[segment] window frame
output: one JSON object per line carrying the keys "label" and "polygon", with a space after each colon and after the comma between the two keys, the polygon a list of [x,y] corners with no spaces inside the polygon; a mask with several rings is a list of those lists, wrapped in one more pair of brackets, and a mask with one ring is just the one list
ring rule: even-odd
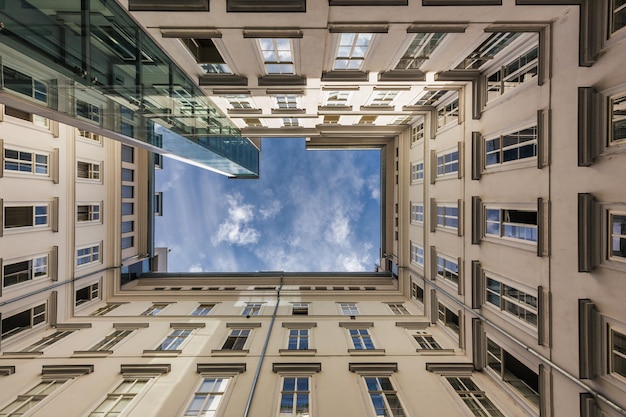
{"label": "window frame", "polygon": [[395,315],[411,315],[411,314],[406,307],[402,302],[398,303],[394,302],[386,302],[387,305],[394,314]]}
{"label": "window frame", "polygon": [[[411,256],[410,254],[411,263],[416,265],[422,268],[424,268],[424,264],[425,254],[423,246],[417,244],[412,241],[410,243]],[[421,263],[419,262],[420,260],[421,258]]]}
{"label": "window frame", "polygon": [[424,160],[418,160],[411,163],[411,185],[415,184],[420,183],[424,181]]}
{"label": "window frame", "polygon": [[[76,180],[81,182],[102,183],[103,177],[102,162],[82,160],[76,160]],[[81,164],[84,164],[86,169],[81,169]],[[82,176],[84,171],[86,176]]]}
{"label": "window frame", "polygon": [[[362,374],[360,376],[368,398],[369,409],[373,416],[380,416],[381,414],[377,410],[375,404],[374,394],[378,395],[383,402],[385,416],[393,417],[406,416],[411,415],[406,412],[407,408],[405,407],[404,402],[399,394],[398,390],[392,381],[392,375]],[[393,411],[398,409],[392,409],[388,397],[394,395],[400,406],[401,414]],[[367,379],[376,379],[376,383],[380,390],[371,390]],[[389,390],[384,389],[380,379],[384,379],[388,380],[389,384],[393,389]]]}
{"label": "window frame", "polygon": [[461,107],[461,98],[457,91],[454,94],[444,101],[443,101],[437,106],[435,111],[437,120],[436,129],[437,132],[445,130],[451,126],[458,125],[462,122]]}
{"label": "window frame", "polygon": [[[531,246],[536,246],[539,239],[539,224],[541,220],[537,208],[531,209],[525,208],[528,206],[496,206],[492,204],[485,204],[483,208],[483,235],[487,238],[493,238],[510,242],[516,242]],[[504,220],[506,211],[535,213],[537,217],[535,225],[524,223],[518,223]],[[531,238],[534,230],[535,240],[518,238],[505,235],[505,226],[516,228],[522,228],[530,230]],[[489,212],[497,211],[500,213],[497,221],[493,218],[489,218]],[[489,226],[498,223],[498,234],[489,231]]]}
{"label": "window frame", "polygon": [[[21,231],[29,229],[32,230],[41,230],[50,229],[52,224],[52,212],[53,204],[48,202],[33,202],[28,204],[10,203],[3,205],[3,228],[5,232],[17,231]],[[32,209],[31,225],[20,225],[7,227],[7,222],[8,218],[7,211],[8,208],[22,208],[28,210],[28,207]],[[45,223],[38,223],[39,219],[45,219]],[[45,209],[45,213],[41,213],[41,209]],[[37,213],[39,209],[40,213]]]}
{"label": "window frame", "polygon": [[[436,204],[437,212],[437,218],[436,227],[442,229],[452,230],[458,233],[460,217],[459,207],[458,203],[456,204]],[[454,215],[454,211],[456,211],[456,215]],[[452,211],[450,214],[448,211]]]}
{"label": "window frame", "polygon": [[[192,416],[191,412],[196,411],[190,409],[198,397],[202,396],[203,398],[201,407],[197,410],[196,417],[203,417],[207,411],[214,411],[216,416],[223,416],[224,405],[228,398],[231,391],[229,388],[234,384],[233,380],[237,376],[229,375],[223,375],[219,373],[202,374],[200,383],[196,385],[196,389],[187,403],[185,410],[185,416]],[[219,380],[226,381],[224,387],[220,386],[224,391],[200,391],[207,380],[216,380],[213,385]],[[216,395],[219,395],[219,399],[214,410],[203,407],[214,404]]]}
{"label": "window frame", "polygon": [[[430,57],[447,37],[445,32],[420,32],[414,34],[410,41],[402,56],[394,66],[394,70],[418,70]],[[404,61],[409,61],[409,63],[403,65],[399,65]],[[434,45],[432,41],[436,37]],[[422,35],[422,39],[417,38]],[[417,60],[419,63],[415,64]]]}
{"label": "window frame", "polygon": [[[53,166],[52,153],[39,150],[34,150],[21,147],[16,147],[12,145],[1,147],[3,153],[1,155],[3,167],[3,175],[27,176],[30,178],[51,178],[51,173]],[[30,160],[20,159],[22,154],[30,154]],[[17,157],[7,156],[7,152],[17,152]],[[21,169],[22,165],[30,165],[30,170],[28,171]],[[18,169],[11,169],[7,167],[7,164],[14,164]],[[38,157],[42,157],[45,158],[45,162],[37,161]],[[45,167],[45,172],[38,172],[40,167]]]}
{"label": "window frame", "polygon": [[290,352],[298,351],[311,350],[311,332],[309,327],[292,327],[290,326],[287,330],[287,345],[286,349]]}
{"label": "window frame", "polygon": [[[349,103],[353,95],[353,91],[349,90],[331,90],[326,92],[324,100],[324,106],[332,107],[339,106],[343,107],[344,106],[350,106]],[[331,96],[335,95],[337,98],[331,100]],[[345,96],[345,100],[341,98]]]}
{"label": "window frame", "polygon": [[168,307],[170,303],[162,302],[154,302],[150,307],[143,311],[140,315],[143,316],[156,316],[160,314],[164,309]]}
{"label": "window frame", "polygon": [[[624,130],[626,130],[626,114],[616,119],[615,112],[615,104],[617,100],[622,105],[624,110],[621,109],[617,110],[626,112],[626,91],[621,91],[623,92],[608,96],[608,115],[609,119],[608,130],[608,140],[607,144],[609,147],[622,145],[626,144],[626,134],[623,138],[615,139],[615,126],[617,122],[624,125]],[[624,7],[626,7],[625,3]]]}
{"label": "window frame", "polygon": [[418,346],[417,350],[441,351],[445,350],[437,340],[433,336],[433,335],[428,332],[424,331],[417,331],[413,333],[412,332],[411,336]]}
{"label": "window frame", "polygon": [[[464,409],[469,410],[470,413],[477,417],[481,417],[483,412],[491,417],[506,417],[493,401],[487,397],[485,391],[480,389],[471,376],[451,376],[444,376],[448,385],[456,395],[454,396],[464,405]],[[465,387],[465,390],[458,390],[450,380],[457,380],[457,385]],[[485,404],[491,405],[495,411],[491,413],[490,409],[486,408]],[[474,405],[474,409],[468,405],[466,400],[470,400]],[[482,413],[476,413],[471,410],[477,409],[476,408],[482,411]],[[463,380],[469,380],[473,386],[470,386]]]}
{"label": "window frame", "polygon": [[[435,264],[436,270],[436,278],[441,279],[458,288],[462,285],[461,274],[461,268],[459,264],[459,260],[443,254],[439,252],[436,252]],[[452,270],[447,267],[447,263],[451,263],[456,265],[456,273]],[[445,272],[449,272],[450,277],[447,276],[449,275]],[[456,276],[456,279],[451,277]]]}
{"label": "window frame", "polygon": [[[262,38],[257,38],[255,43],[260,55],[263,68],[266,75],[295,75],[299,72],[296,66],[296,40],[288,37],[278,37],[268,38],[260,37]],[[289,44],[289,50],[290,60],[284,60],[280,59],[280,51],[286,51],[286,49],[279,49],[279,40],[282,42],[287,41]],[[270,66],[276,66],[279,68],[283,65],[291,65],[291,71],[284,71],[280,69],[277,71],[270,71]],[[263,41],[272,41],[272,49],[264,49]],[[274,60],[267,60],[265,56],[269,56],[270,51],[277,58]],[[268,54],[266,55],[265,50]]]}
{"label": "window frame", "polygon": [[[97,281],[78,289],[74,291],[74,307],[79,307],[102,299],[102,286],[100,280]],[[78,299],[78,292],[87,289],[88,297],[89,298],[82,301]]]}
{"label": "window frame", "polygon": [[[102,263],[102,242],[101,242],[78,246],[75,251],[75,267],[80,268]],[[78,252],[87,250],[82,255]],[[86,262],[82,262],[81,259],[86,259]]]}
{"label": "window frame", "polygon": [[[344,32],[337,34],[332,63],[332,69],[335,71],[363,71],[364,64],[367,59],[373,43],[376,38],[376,33],[358,32]],[[369,35],[364,52],[359,51],[355,56],[356,47],[364,47],[358,44],[360,38],[365,35]],[[342,65],[338,65],[338,61],[346,61],[345,67]],[[360,63],[357,67],[350,64],[352,61]],[[352,40],[348,42],[347,35],[352,35],[353,36]],[[350,51],[346,54],[339,54],[342,50],[345,52]]]}
{"label": "window frame", "polygon": [[[306,395],[307,408],[304,415],[315,415],[314,410],[312,398],[313,400],[312,390],[313,386],[312,375],[308,374],[302,374],[298,372],[282,372],[280,376],[279,395],[277,411],[277,415],[282,416],[299,416],[298,409],[299,397],[305,393]],[[285,401],[285,392],[292,396],[290,411],[283,411],[283,404]],[[294,379],[294,389],[293,391],[285,389],[286,383],[286,379]],[[298,379],[306,379],[306,385],[307,391],[299,390]]]}
{"label": "window frame", "polygon": [[[199,303],[198,305],[191,314],[191,316],[200,317],[208,316],[209,315],[213,312],[217,305],[217,303],[211,303],[208,302],[204,303]],[[208,311],[204,312],[208,307]]]}
{"label": "window frame", "polygon": [[419,203],[411,202],[411,224],[422,225],[424,224],[424,205],[423,203]]}
{"label": "window frame", "polygon": [[[102,223],[103,219],[102,214],[102,202],[91,202],[84,204],[81,203],[76,204],[76,224],[95,223]],[[81,220],[81,215],[86,215],[86,219]],[[81,213],[81,207],[83,208],[82,210],[86,210],[86,213]]]}
{"label": "window frame", "polygon": [[[155,378],[152,376],[124,376],[121,382],[108,392],[103,400],[94,408],[90,412],[86,417],[101,417],[111,412],[122,399],[130,399],[130,401],[124,406],[120,412],[120,416],[135,403],[143,396]],[[116,391],[129,381],[134,381],[130,387],[124,392],[116,393]],[[139,381],[143,381],[143,384],[139,390],[133,393],[132,391]],[[100,409],[107,403],[112,399],[112,406],[105,409]]]}
{"label": "window frame", "polygon": [[337,303],[341,315],[346,316],[356,316],[360,315],[360,312],[356,303],[338,302],[340,303]]}
{"label": "window frame", "polygon": [[[292,302],[291,305],[291,315],[294,316],[308,316],[309,314],[310,308],[310,304],[312,303],[306,302]],[[306,312],[303,311],[306,309]]]}
{"label": "window frame", "polygon": [[[14,336],[23,332],[31,329],[43,327],[47,325],[49,319],[48,308],[48,301],[34,303],[29,307],[16,312],[10,315],[7,314],[3,315],[0,323],[0,328],[1,330],[0,341]],[[29,324],[26,326],[21,326],[15,327],[8,331],[5,331],[4,327],[1,323],[10,318],[26,313],[29,312]],[[40,313],[35,310],[43,306],[43,309]],[[38,321],[39,316],[44,318]]]}
{"label": "window frame", "polygon": [[161,343],[158,344],[154,349],[154,351],[165,352],[178,352],[182,351],[182,347],[189,342],[196,328],[192,328],[178,327],[178,326],[171,329],[171,330]]}
{"label": "window frame", "polygon": [[[616,7],[616,0],[610,0],[609,18],[609,26],[608,24],[609,32],[609,37],[617,36],[615,35],[623,32],[625,27],[626,29],[626,24],[618,29],[615,29],[615,18],[616,12],[626,13],[626,3]],[[626,19],[626,14],[625,17]]]}
{"label": "window frame", "polygon": [[[51,277],[50,272],[51,260],[50,253],[46,253],[42,254],[38,254],[20,258],[7,260],[1,263],[2,269],[0,272],[2,279],[0,286],[4,289],[19,285],[44,279]],[[20,264],[29,261],[28,272],[29,277],[24,280],[15,282],[14,284],[6,285],[5,282],[6,277],[5,270],[8,266]],[[42,267],[42,265],[36,265],[36,261],[45,259],[45,272],[37,277],[36,272],[37,269]],[[17,273],[22,274],[24,270]],[[14,273],[10,275],[16,275]]]}
{"label": "window frame", "polygon": [[241,313],[242,316],[249,317],[260,315],[261,315],[261,311],[264,304],[265,303],[259,302],[247,302],[243,309]]}
{"label": "window frame", "polygon": [[[530,46],[516,50],[515,57],[510,57],[501,64],[499,68],[494,68],[490,70],[486,71],[485,80],[485,94],[486,102],[490,103],[506,94],[527,83],[539,78],[540,70],[540,66],[539,57],[540,51],[539,38]],[[509,82],[510,78],[524,76],[533,70],[535,68],[536,74],[528,80],[519,82],[514,86],[507,89],[505,83]],[[519,64],[521,60],[527,57],[535,50],[535,57],[523,65],[518,66],[516,70],[509,74],[506,73],[507,68],[513,65],[517,62]],[[499,74],[499,79],[494,81],[499,84],[496,93],[490,95],[491,89],[491,84],[490,78],[496,74]],[[523,52],[516,53],[520,50]]]}
{"label": "window frame", "polygon": [[[458,147],[450,151],[445,151],[440,153],[436,153],[436,179],[442,179],[451,176],[458,177],[460,166],[460,153]],[[456,159],[453,159],[455,154],[456,154]],[[454,168],[456,164],[456,170]]]}
{"label": "window frame", "polygon": [[[514,131],[508,131],[498,135],[485,136],[483,139],[483,169],[485,173],[492,171],[496,171],[500,167],[513,167],[517,165],[530,166],[536,166],[536,161],[539,156],[539,129],[537,123],[533,123]],[[520,150],[531,145],[534,147],[534,154],[526,157],[519,157]],[[504,161],[504,153],[512,150],[517,150],[518,157],[508,161]],[[517,143],[507,146],[503,146],[506,137],[517,137]],[[524,137],[528,137],[528,134],[523,135],[523,132],[535,129],[531,135],[532,139],[520,142],[520,138]],[[497,148],[489,150],[489,142],[498,141]],[[489,163],[489,159],[490,155],[497,155],[497,162]]]}
{"label": "window frame", "polygon": [[[243,352],[247,352],[253,330],[252,328],[231,328],[224,342],[221,346],[220,350],[222,351]],[[243,343],[239,342],[243,339]]]}
{"label": "window frame", "polygon": [[425,136],[425,121],[423,118],[422,120],[411,127],[411,147],[412,147],[424,140]]}
{"label": "window frame", "polygon": [[87,351],[90,352],[107,352],[112,351],[113,348],[117,346],[134,333],[138,329],[132,328],[113,328],[113,331],[104,336],[104,337],[95,344],[90,347]]}
{"label": "window frame", "polygon": [[[511,281],[501,277],[488,271],[484,271],[485,278],[484,281],[484,304],[489,306],[489,308],[497,309],[500,312],[506,313],[504,317],[510,317],[514,319],[516,323],[522,324],[533,331],[538,331],[540,318],[539,307],[539,295],[530,294],[534,291],[528,291],[525,287],[519,290],[520,284],[510,285]],[[535,306],[516,299],[510,296],[505,293],[505,287],[524,295],[535,299]],[[526,320],[519,315],[514,314],[508,309],[508,305],[514,306],[519,310],[523,310],[527,313],[534,314],[535,320],[534,324],[530,321]],[[489,283],[490,280],[499,284],[498,294],[495,288],[490,288]],[[498,305],[494,302],[497,298],[499,301]]]}
{"label": "window frame", "polygon": [[352,347],[350,350],[363,351],[363,352],[370,351],[376,351],[377,349],[371,334],[370,335],[369,327],[365,326],[358,327],[354,327],[350,326],[352,327],[347,328],[348,338],[350,339]]}
{"label": "window frame", "polygon": [[[74,378],[68,377],[49,378],[44,377],[36,384],[20,394],[13,400],[0,409],[1,414],[7,416],[12,416],[17,415],[21,416],[27,413],[32,414],[28,411],[35,409],[44,404],[50,397],[54,397],[63,386],[63,385]],[[51,385],[53,387],[50,392]]]}

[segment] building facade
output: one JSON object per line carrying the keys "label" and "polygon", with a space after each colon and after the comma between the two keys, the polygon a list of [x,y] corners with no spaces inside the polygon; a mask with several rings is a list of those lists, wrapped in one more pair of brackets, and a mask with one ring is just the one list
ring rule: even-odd
{"label": "building facade", "polygon": [[[150,219],[155,211],[151,182],[152,154],[138,141],[114,142],[90,131],[89,106],[76,121],[31,104],[49,94],[24,67],[3,65],[2,172],[0,179],[3,224],[0,248],[2,262],[0,415],[49,415],[51,409],[68,416],[272,415],[287,416],[576,416],[614,417],[626,415],[626,284],[626,194],[624,190],[626,121],[626,5],[621,1],[480,0],[364,1],[128,1],[119,3],[252,144],[267,136],[308,137],[307,147],[379,147],[383,160],[381,272],[373,274],[170,274],[148,272],[155,264]],[[44,8],[31,1],[30,7],[63,22],[71,19],[61,8]],[[83,15],[96,16],[98,0]],[[116,104],[132,106],[128,98],[115,97]],[[19,62],[19,55],[11,49],[9,62]]]}

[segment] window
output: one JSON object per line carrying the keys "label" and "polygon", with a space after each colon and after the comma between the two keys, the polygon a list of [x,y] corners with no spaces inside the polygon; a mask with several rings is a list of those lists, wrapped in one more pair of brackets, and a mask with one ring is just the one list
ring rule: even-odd
{"label": "window", "polygon": [[48,336],[44,337],[37,342],[21,350],[21,352],[38,352],[42,351],[45,347],[49,346],[66,337],[73,333],[73,330],[59,330],[61,331],[56,331],[52,334]]}
{"label": "window", "polygon": [[4,87],[11,90],[22,94],[44,103],[48,103],[48,96],[47,85],[43,82],[37,80],[29,75],[7,66],[3,66],[2,71]]}
{"label": "window", "polygon": [[309,328],[306,329],[289,329],[288,344],[288,350],[309,350]]}
{"label": "window", "polygon": [[160,345],[155,350],[162,351],[166,351],[177,350],[180,346],[191,334],[193,330],[191,329],[173,329],[172,331]]}
{"label": "window", "polygon": [[146,316],[153,316],[157,315],[164,309],[169,305],[166,303],[154,303],[153,305],[143,312],[142,311],[141,315]]}
{"label": "window", "polygon": [[449,206],[437,205],[437,226],[449,228],[458,229],[458,220],[459,222],[458,214],[458,206]]}
{"label": "window", "polygon": [[8,172],[15,172],[31,174],[44,176],[48,176],[49,172],[49,155],[45,153],[38,153],[14,149],[4,148],[4,170]]}
{"label": "window", "polygon": [[126,168],[122,168],[122,181],[129,182],[133,182],[134,180],[134,170]]}
{"label": "window", "polygon": [[610,32],[614,33],[626,26],[626,1],[622,0],[611,0],[610,28]]}
{"label": "window", "polygon": [[9,116],[21,119],[32,123],[37,126],[48,128],[49,126],[49,119],[41,116],[24,111],[5,105],[4,109],[4,113]]}
{"label": "window", "polygon": [[76,256],[76,262],[77,266],[80,266],[100,262],[100,244],[95,245],[77,249]]}
{"label": "window", "polygon": [[424,267],[424,251],[423,247],[420,246],[412,242],[411,241],[410,247],[411,245],[411,262],[416,264],[422,267]]}
{"label": "window", "polygon": [[202,303],[192,312],[192,316],[207,316],[212,310],[215,306],[215,304],[210,303]]}
{"label": "window", "polygon": [[292,303],[292,315],[308,315],[309,309],[309,303]]}
{"label": "window", "polygon": [[123,202],[121,206],[121,214],[124,215],[130,215],[134,214],[134,203],[130,202]]}
{"label": "window", "polygon": [[419,301],[423,303],[424,301],[424,292],[423,288],[418,285],[417,283],[413,282],[412,283],[412,297]]}
{"label": "window", "polygon": [[451,282],[457,286],[459,285],[459,272],[458,263],[438,254],[437,257],[437,277],[443,278]]}
{"label": "window", "polygon": [[283,126],[286,127],[296,127],[300,126],[299,123],[299,119],[297,118],[283,118]]}
{"label": "window", "polygon": [[124,185],[123,184],[121,190],[122,198],[133,198],[134,196],[134,186]]}
{"label": "window", "polygon": [[489,338],[487,338],[487,366],[495,372],[520,395],[536,407],[539,408],[540,399],[539,394],[539,375],[523,364]]}
{"label": "window", "polygon": [[134,221],[123,221],[121,224],[121,233],[126,233],[133,232],[134,230]]}
{"label": "window", "polygon": [[394,100],[398,96],[399,91],[384,90],[385,91],[375,91],[370,99],[369,105],[374,106],[391,106]]}
{"label": "window", "polygon": [[118,329],[109,334],[105,338],[89,349],[89,351],[99,351],[101,352],[106,351],[110,351],[111,349],[134,331],[133,329]]}
{"label": "window", "polygon": [[245,122],[247,126],[254,127],[263,127],[263,122],[258,118],[244,118],[244,122]]}
{"label": "window", "polygon": [[423,223],[424,221],[424,208],[423,204],[411,203],[411,223]]}
{"label": "window", "polygon": [[115,309],[119,307],[119,304],[106,304],[108,305],[99,308],[92,313],[91,312],[91,316],[103,316]]}
{"label": "window", "polygon": [[626,213],[620,212],[609,211],[609,223],[610,227],[609,240],[609,259],[622,262],[626,262]]}
{"label": "window", "polygon": [[487,76],[487,100],[495,98],[510,91],[516,87],[536,77],[538,73],[538,46],[535,47],[519,56],[505,65],[501,66],[499,70]]}
{"label": "window", "polygon": [[130,146],[123,144],[122,143],[121,153],[121,157],[123,162],[134,163],[134,148]]}
{"label": "window", "polygon": [[100,220],[100,204],[92,204],[88,205],[77,205],[77,222],[92,222]]}
{"label": "window", "polygon": [[222,350],[243,350],[247,340],[251,332],[251,329],[232,329],[230,334],[222,347]]}
{"label": "window", "polygon": [[412,128],[412,132],[411,143],[414,144],[418,142],[423,139],[424,139],[424,122],[422,122],[413,127]]}
{"label": "window", "polygon": [[376,120],[379,117],[376,115],[363,115],[365,116],[361,116],[358,121],[357,124],[374,124]]}
{"label": "window", "polygon": [[395,68],[396,69],[419,69],[424,62],[430,58],[430,56],[445,37],[446,33],[417,33],[409,46]]}
{"label": "window", "polygon": [[31,328],[41,323],[45,323],[47,318],[47,307],[45,303],[41,304],[16,314],[2,319],[1,324],[1,339],[4,339]]}
{"label": "window", "polygon": [[99,289],[100,289],[99,283],[95,283],[83,288],[76,291],[75,296],[75,305],[78,306],[93,300],[99,299],[100,297]]}
{"label": "window", "polygon": [[361,70],[368,49],[373,36],[371,33],[342,33],[340,37],[338,48],[334,66],[334,70]]}
{"label": "window", "polygon": [[282,417],[305,417],[310,415],[310,377],[306,376],[288,376],[283,377],[281,393],[279,416]]}
{"label": "window", "polygon": [[[610,135],[610,144],[616,144],[626,142],[626,94],[621,95],[610,99],[611,128],[609,133]],[[624,25],[626,25],[626,1],[622,6],[624,17]]]}
{"label": "window", "polygon": [[229,102],[230,106],[234,109],[242,110],[249,109],[254,109],[255,107],[252,101],[251,97],[245,94],[232,94],[224,96]]}
{"label": "window", "polygon": [[626,335],[622,331],[621,333],[613,329],[609,329],[610,333],[610,347],[609,370],[611,373],[615,373],[626,379]]}
{"label": "window", "polygon": [[243,317],[244,316],[254,316],[259,314],[262,306],[262,303],[247,303],[242,312]]}
{"label": "window", "polygon": [[275,98],[277,105],[279,109],[298,109],[298,95],[291,95],[283,94],[281,95],[276,95]]}
{"label": "window", "polygon": [[408,315],[410,314],[404,305],[405,304],[399,303],[388,303],[388,305],[392,311],[395,315]]}
{"label": "window", "polygon": [[457,336],[460,334],[459,320],[459,316],[442,304],[438,302],[438,320],[448,328],[452,330]]}
{"label": "window", "polygon": [[425,90],[423,95],[416,101],[415,105],[420,106],[433,106],[449,91],[445,90]]}
{"label": "window", "polygon": [[287,38],[260,38],[258,42],[264,61],[265,67],[267,74],[295,74],[292,46],[291,40]]}
{"label": "window", "polygon": [[469,56],[459,63],[456,69],[479,69],[485,64],[491,61],[494,57],[497,54],[507,47],[514,40],[520,35],[520,33],[514,32],[497,32],[492,34],[473,51]]}
{"label": "window", "polygon": [[442,106],[437,109],[437,127],[441,128],[445,126],[454,122],[458,122],[459,118],[459,102],[458,98],[453,101],[447,104]]}
{"label": "window", "polygon": [[3,268],[3,287],[7,287],[25,282],[27,282],[37,278],[42,278],[48,276],[48,256],[41,256],[26,260],[8,263]]}
{"label": "window", "polygon": [[533,126],[522,130],[491,139],[485,140],[485,163],[487,167],[529,158],[537,157],[537,127]]}
{"label": "window", "polygon": [[78,161],[77,164],[77,177],[83,179],[96,180],[100,180],[100,163],[92,163],[88,162]]}
{"label": "window", "polygon": [[354,349],[359,350],[374,350],[375,348],[369,332],[367,328],[362,328],[360,329],[348,329],[348,330]]}
{"label": "window", "polygon": [[420,181],[424,179],[424,165],[423,161],[419,161],[411,164],[411,183],[414,183]]}
{"label": "window", "polygon": [[537,328],[538,320],[537,297],[530,295],[490,277],[487,277],[486,298],[487,302],[531,325]]}
{"label": "window", "polygon": [[351,96],[351,91],[328,91],[326,99],[325,106],[347,106]]}
{"label": "window", "polygon": [[76,135],[80,137],[97,143],[101,143],[102,139],[100,135],[94,133],[86,130],[76,128]]}
{"label": "window", "polygon": [[519,240],[527,242],[537,242],[537,223],[538,219],[536,211],[490,208],[486,208],[486,235]]}
{"label": "window", "polygon": [[134,236],[127,236],[121,238],[121,249],[125,249],[134,247]]}
{"label": "window", "polygon": [[138,378],[125,378],[112,392],[107,395],[106,399],[91,412],[87,417],[101,417],[118,416],[132,401],[143,388],[147,385],[151,378]]}
{"label": "window", "polygon": [[475,417],[505,417],[488,398],[484,392],[477,387],[471,378],[467,377],[446,377],[447,380]]}
{"label": "window", "polygon": [[364,378],[368,393],[372,403],[376,416],[401,417],[406,417],[407,415],[404,411],[397,394],[393,386],[389,377],[369,377],[365,376]]}
{"label": "window", "polygon": [[356,303],[340,303],[340,308],[343,315],[347,315],[350,316],[359,315],[359,312],[357,308]]}
{"label": "window", "polygon": [[49,205],[30,205],[26,206],[4,206],[4,228],[6,229],[28,227],[47,227],[49,224]]}
{"label": "window", "polygon": [[442,350],[442,348],[439,344],[433,337],[425,332],[417,332],[413,337],[418,344],[420,349],[427,350]]}
{"label": "window", "polygon": [[30,410],[35,407],[49,395],[50,395],[68,380],[66,379],[44,379],[34,387],[20,395],[16,399],[0,410],[0,416],[5,417],[21,416]]}
{"label": "window", "polygon": [[193,398],[184,415],[186,417],[208,417],[215,416],[222,400],[230,380],[230,378],[218,377],[204,377],[198,389],[194,394]]}
{"label": "window", "polygon": [[77,99],[76,102],[76,115],[90,120],[95,122],[99,124],[100,120],[101,111],[99,106]]}
{"label": "window", "polygon": [[437,177],[442,176],[454,173],[458,173],[459,169],[459,151],[454,151],[441,155],[437,155]]}

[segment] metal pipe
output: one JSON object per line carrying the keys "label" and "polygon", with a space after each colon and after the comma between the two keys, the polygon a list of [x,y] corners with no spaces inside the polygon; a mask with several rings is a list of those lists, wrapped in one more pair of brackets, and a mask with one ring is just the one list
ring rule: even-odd
{"label": "metal pipe", "polygon": [[622,407],[580,380],[569,372],[542,355],[513,336],[497,325],[491,322],[479,313],[471,309],[462,302],[431,281],[429,281],[429,285],[433,286],[440,292],[444,294],[450,299],[472,315],[478,317],[494,329],[544,363],[578,386],[592,395],[598,400],[602,402],[623,416],[626,417],[626,410]]}
{"label": "metal pipe", "polygon": [[277,289],[276,301],[272,316],[270,322],[268,330],[258,363],[252,384],[249,396],[247,401],[246,406],[243,417],[248,417],[251,406],[263,363],[265,358],[267,348],[271,334],[274,324],[279,303],[280,299],[280,293],[282,289],[283,285],[284,274],[281,273],[279,286]]}

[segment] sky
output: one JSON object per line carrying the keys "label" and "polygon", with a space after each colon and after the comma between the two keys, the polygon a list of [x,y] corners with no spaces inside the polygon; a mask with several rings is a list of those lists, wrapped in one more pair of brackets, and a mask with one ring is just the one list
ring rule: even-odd
{"label": "sky", "polygon": [[219,174],[169,158],[164,159],[164,169],[156,171],[156,191],[163,192],[163,216],[155,218],[155,245],[169,247],[168,266],[169,272],[246,272],[269,271],[304,272],[351,272],[374,271],[379,258],[380,244],[380,150],[306,150],[304,138],[263,138],[259,179],[229,179]]}

